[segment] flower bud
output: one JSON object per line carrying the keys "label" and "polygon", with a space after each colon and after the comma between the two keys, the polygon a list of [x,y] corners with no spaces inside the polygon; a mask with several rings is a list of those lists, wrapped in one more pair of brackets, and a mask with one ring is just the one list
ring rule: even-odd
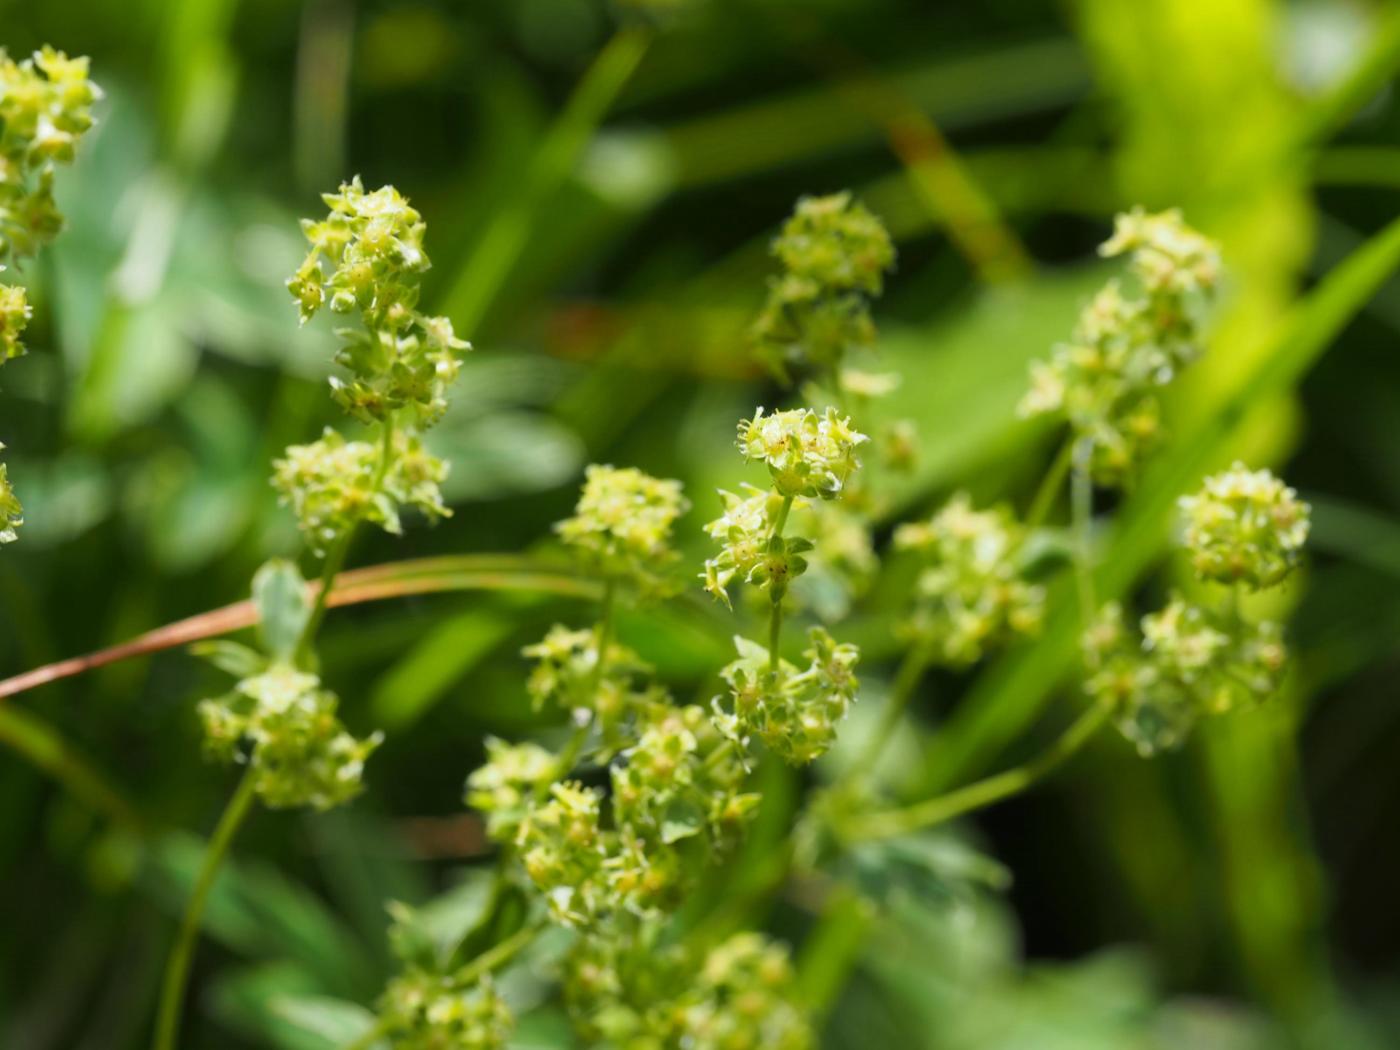
{"label": "flower bud", "polygon": [[1197,574],[1203,579],[1228,584],[1242,582],[1255,589],[1272,586],[1282,581],[1296,565],[1310,528],[1310,506],[1297,498],[1297,493],[1266,470],[1251,472],[1238,462],[1230,470],[1206,479],[1200,493],[1179,500],[1186,519],[1184,541]]}

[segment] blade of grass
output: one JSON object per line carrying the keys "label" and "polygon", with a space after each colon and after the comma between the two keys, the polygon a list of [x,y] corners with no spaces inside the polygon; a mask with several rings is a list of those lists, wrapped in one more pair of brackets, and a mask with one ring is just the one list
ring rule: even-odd
{"label": "blade of grass", "polygon": [[51,725],[31,713],[13,705],[0,706],[0,743],[9,746],[37,767],[50,775],[78,800],[98,811],[106,814],[128,830],[140,832],[141,822],[132,804]]}
{"label": "blade of grass", "polygon": [[[675,166],[682,188],[692,188],[773,171],[809,158],[878,141],[881,130],[859,111],[832,106],[830,88],[821,85],[691,120],[670,128],[664,135],[677,160]],[[1058,107],[1082,97],[1091,82],[1080,48],[1069,39],[1051,39],[951,60],[947,58],[889,75],[894,87],[945,129]]]}
{"label": "blade of grass", "polygon": [[561,187],[575,168],[578,158],[645,54],[651,39],[651,32],[636,26],[620,29],[602,49],[574,91],[564,109],[548,131],[532,159],[514,197],[496,211],[447,291],[440,308],[466,337],[473,336],[499,290],[504,285],[527,242],[540,207]]}
{"label": "blade of grass", "polygon": [[[536,565],[526,559],[494,555],[469,555],[406,561],[340,573],[326,603],[332,608],[411,595],[466,590],[527,590],[581,598],[595,598],[602,592],[599,584],[591,579]],[[165,650],[252,626],[258,617],[252,602],[245,600],[160,627],[129,641],[87,655],[62,660],[0,681],[0,699],[116,662]],[[319,585],[313,582],[307,586],[314,597]]]}
{"label": "blade of grass", "polygon": [[[1241,376],[1191,434],[1182,435],[1177,446],[1154,462],[1138,491],[1128,500],[1094,579],[1102,601],[1123,596],[1159,555],[1167,535],[1175,500],[1211,468],[1252,406],[1292,387],[1400,264],[1400,223],[1397,219],[1350,256],[1292,309],[1269,352],[1253,358],[1257,363]],[[963,703],[934,740],[926,756],[924,793],[933,793],[979,772],[1043,711],[1055,689],[1075,664],[1079,622],[1073,610],[1074,591],[1062,578],[1051,590],[1047,627],[1036,643],[1003,659],[980,677]]]}

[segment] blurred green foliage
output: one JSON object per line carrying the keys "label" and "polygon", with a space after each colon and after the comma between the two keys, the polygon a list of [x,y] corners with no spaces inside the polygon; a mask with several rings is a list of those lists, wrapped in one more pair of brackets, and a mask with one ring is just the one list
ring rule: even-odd
{"label": "blurred green foliage", "polygon": [[[602,0],[132,0],[0,0],[3,44],[19,56],[47,43],[93,58],[101,121],[57,186],[68,230],[21,273],[36,307],[27,356],[6,367],[2,439],[28,522],[0,559],[0,673],[10,674],[242,598],[264,558],[298,550],[295,525],[266,482],[273,455],[316,434],[334,411],[323,390],[335,340],[321,325],[299,330],[283,285],[303,252],[296,219],[344,177],[398,185],[430,223],[424,308],[448,314],[475,346],[431,449],[452,461],[449,521],[404,537],[361,536],[357,565],[422,555],[545,548],[590,460],[683,479],[697,510],[680,524],[687,563],[700,564],[716,486],[734,488],[733,422],[780,396],[746,350],[745,332],[766,294],[767,244],[799,195],[851,189],[895,234],[900,263],[878,308],[884,362],[905,376],[888,412],[919,422],[918,468],[897,487],[898,516],[928,511],[957,487],[983,502],[1029,499],[1051,454],[1046,429],[1015,418],[1029,363],[1062,338],[1105,271],[1091,256],[1119,207],[1175,207],[1222,244],[1229,279],[1211,349],[1165,405],[1171,442],[1124,501],[1098,582],[1104,595],[1190,586],[1187,565],[1163,558],[1172,500],[1236,457],[1277,468],[1317,510],[1308,577],[1270,600],[1294,606],[1297,671],[1282,701],[1214,722],[1181,752],[1148,762],[1106,737],[1045,789],[952,831],[862,850],[856,880],[891,903],[882,915],[836,897],[814,910],[799,887],[752,920],[795,942],[801,983],[833,1048],[1385,1047],[1400,1044],[1400,854],[1385,818],[1400,799],[1400,641],[1399,231],[1390,224],[1400,183],[1400,13],[1364,0],[1087,0],[933,5],[914,0],[707,0],[652,28],[622,30]],[[541,594],[474,592],[409,598],[334,612],[324,634],[325,676],[354,732],[388,731],[353,810],[323,815],[266,814],[246,831],[210,905],[183,1046],[323,1050],[358,1032],[390,969],[384,901],[418,903],[439,937],[470,928],[485,906],[484,843],[458,803],[486,736],[536,728],[517,651],[580,602]],[[0,1045],[22,1049],[139,1047],[147,1035],[162,954],[196,867],[200,843],[231,784],[200,760],[194,701],[215,687],[214,672],[175,652],[114,665],[19,698],[0,738],[35,759],[0,759]],[[1046,632],[977,673],[939,676],[924,689],[888,763],[888,785],[914,799],[1015,759],[1054,722],[1076,634],[1069,587],[1050,589]],[[622,618],[618,632],[686,699],[712,696],[729,626],[696,599]],[[763,767],[764,813],[712,901],[756,885],[806,783]],[[545,943],[500,982],[529,1012],[515,1039],[520,1048],[571,1045],[540,977],[553,949]],[[844,627],[862,643],[868,696],[884,693],[899,580],[886,576]],[[117,790],[68,777],[73,754],[85,754]],[[855,705],[850,738],[870,728],[873,703]],[[838,746],[823,777],[860,750]]]}

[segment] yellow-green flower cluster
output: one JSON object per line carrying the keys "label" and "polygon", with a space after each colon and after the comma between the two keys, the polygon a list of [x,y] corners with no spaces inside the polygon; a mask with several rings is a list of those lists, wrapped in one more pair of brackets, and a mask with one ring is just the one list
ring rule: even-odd
{"label": "yellow-green flower cluster", "polygon": [[1200,718],[1265,700],[1278,691],[1287,660],[1279,625],[1270,622],[1250,623],[1175,599],[1160,611],[1142,618],[1140,636],[1126,627],[1121,607],[1111,603],[1085,637],[1086,659],[1092,671],[1085,686],[1091,698],[1110,709],[1121,732],[1146,756],[1180,745]]}
{"label": "yellow-green flower cluster", "polygon": [[419,969],[412,969],[390,982],[379,1004],[380,1022],[393,1050],[504,1050],[514,1029],[514,1016],[488,976],[466,989],[458,987],[454,978]]}
{"label": "yellow-green flower cluster", "polygon": [[786,949],[755,932],[738,933],[711,950],[700,968],[694,988],[683,1010],[683,1036],[677,1045],[700,1050],[804,1050],[816,1044],[807,1015],[798,1005],[795,975]]}
{"label": "yellow-green flower cluster", "polygon": [[221,698],[202,701],[198,707],[210,755],[224,761],[247,761],[255,778],[256,793],[265,804],[274,808],[309,806],[323,811],[343,803],[360,793],[364,762],[383,737],[378,733],[360,741],[346,731],[336,715],[337,697],[323,687],[317,676],[280,664],[240,681],[232,692]]}
{"label": "yellow-green flower cluster", "polygon": [[721,552],[705,563],[703,578],[708,592],[727,606],[731,605],[727,587],[735,579],[783,592],[791,578],[800,574],[807,564],[801,556],[809,548],[796,541],[772,543],[774,527],[784,503],[783,497],[771,490],[761,490],[745,484],[742,495],[719,490],[725,513],[705,526],[706,533],[721,543]]}
{"label": "yellow-green flower cluster", "polygon": [[758,407],[753,418],[740,423],[738,445],[747,460],[764,462],[769,470],[774,488],[781,497],[834,499],[841,493],[848,479],[860,466],[855,451],[869,439],[853,428],[850,419],[829,408],[822,414],[807,408],[779,411],[765,417],[763,407]]}
{"label": "yellow-green flower cluster", "polygon": [[89,63],[86,57],[72,58],[47,46],[28,59],[17,63],[0,49],[0,258],[30,256],[61,231],[63,220],[53,199],[54,165],[73,161],[77,140],[93,126],[92,106],[101,96],[101,90],[88,79]]}
{"label": "yellow-green flower cluster", "polygon": [[272,482],[283,502],[291,506],[310,545],[321,551],[361,520],[376,523],[392,534],[401,533],[400,510],[411,505],[433,521],[451,514],[442,501],[438,484],[447,476],[448,464],[427,452],[420,438],[410,432],[395,430],[388,445],[346,440],[336,431],[327,427],[319,441],[288,447],[282,458],[275,461]]}
{"label": "yellow-green flower cluster", "polygon": [[1138,210],[1118,216],[1114,236],[1099,249],[1105,257],[1130,253],[1131,289],[1116,281],[1109,282],[1083,310],[1070,342],[1057,348],[1049,361],[1032,365],[1032,387],[1020,405],[1023,415],[1050,414],[1068,421],[1076,441],[1085,449],[1088,466],[1096,482],[1120,486],[1158,439],[1161,430],[1159,392],[1201,353],[1204,308],[1214,294],[1220,278],[1219,254],[1214,244],[1184,224],[1178,210],[1152,214]]}
{"label": "yellow-green flower cluster", "polygon": [[520,825],[534,800],[541,795],[557,774],[558,762],[551,752],[534,743],[514,744],[492,737],[486,740],[487,762],[469,775],[465,804],[487,815],[487,834],[497,842],[511,842],[516,838]]}
{"label": "yellow-green flower cluster", "polygon": [[1043,613],[1044,589],[1028,582],[1023,575],[1025,531],[1005,506],[977,512],[966,494],[959,494],[927,522],[903,524],[894,532],[895,548],[915,552],[924,564],[915,584],[914,606],[903,628],[913,642],[927,646],[936,660],[958,667],[979,661],[989,649],[1038,629]]}
{"label": "yellow-green flower cluster", "polygon": [[0,285],[0,364],[23,355],[25,351],[21,339],[22,334],[29,322],[32,312],[24,288],[20,286]]}
{"label": "yellow-green flower cluster", "polygon": [[[6,465],[0,462],[0,544],[12,542],[17,538],[17,528],[23,524],[23,509],[8,478]],[[0,450],[4,449],[4,445],[0,443]]]}
{"label": "yellow-green flower cluster", "polygon": [[1297,498],[1297,493],[1267,470],[1251,471],[1238,462],[1229,470],[1206,479],[1200,492],[1179,501],[1186,519],[1184,542],[1196,572],[1203,579],[1226,584],[1243,583],[1254,589],[1272,586],[1283,580],[1296,565],[1310,528],[1308,504]]}
{"label": "yellow-green flower cluster", "polygon": [[655,589],[663,581],[662,570],[677,558],[671,544],[673,525],[688,507],[679,481],[658,479],[636,469],[593,464],[586,469],[585,482],[573,516],[558,523],[555,530],[589,567],[607,576],[624,578],[645,589]]}
{"label": "yellow-green flower cluster", "polygon": [[448,466],[425,449],[418,432],[438,420],[446,409],[446,391],[460,371],[461,354],[470,347],[454,335],[449,319],[422,315],[417,309],[420,281],[430,264],[423,248],[424,225],[419,215],[391,185],[367,193],[357,177],[323,198],[331,210],[324,220],[302,222],[312,250],[288,283],[305,323],[327,304],[334,313],[357,315],[362,326],[337,330],[342,343],[335,359],[349,374],[331,378],[333,396],[356,420],[377,426],[378,441],[348,441],[328,428],[320,441],[292,448],[275,465],[274,484],[294,510],[313,547],[322,550],[363,521],[375,522],[394,534],[400,530],[399,511],[404,504],[418,507],[433,521],[447,514],[439,489]]}
{"label": "yellow-green flower cluster", "polygon": [[785,382],[795,369],[824,372],[840,381],[843,362],[849,351],[871,347],[876,334],[870,314],[870,300],[882,292],[884,274],[894,266],[894,248],[880,220],[844,191],[830,196],[802,198],[771,248],[782,266],[782,273],[771,281],[767,301],[753,327],[752,336],[759,357]]}
{"label": "yellow-green flower cluster", "polygon": [[323,198],[331,211],[323,221],[303,220],[303,230],[312,247],[306,259],[287,284],[306,322],[327,304],[334,313],[358,315],[363,328],[338,331],[344,343],[335,360],[350,373],[332,380],[334,397],[352,415],[364,422],[382,422],[397,413],[402,424],[432,425],[446,410],[446,391],[460,371],[461,356],[470,346],[455,336],[448,318],[422,315],[417,309],[421,276],[431,265],[422,245],[425,229],[421,217],[392,185],[366,193],[358,177]]}
{"label": "yellow-green flower cluster", "polygon": [[816,626],[809,631],[809,648],[802,653],[808,665],[800,669],[781,659],[775,664],[768,649],[741,637],[735,639],[739,657],[720,671],[730,691],[727,703],[715,700],[715,720],[722,734],[746,748],[750,738],[757,738],[782,759],[794,765],[807,764],[826,752],[834,741],[838,723],[844,719],[856,697],[859,684],[854,672],[860,653],[854,645],[837,643],[825,629]]}
{"label": "yellow-green flower cluster", "polygon": [[610,768],[612,791],[606,810],[602,791],[572,782],[551,784],[546,801],[530,806],[514,837],[525,871],[545,899],[556,922],[588,929],[626,917],[655,919],[676,905],[688,881],[678,850],[693,842],[709,853],[729,847],[758,800],[740,790],[746,771],[742,762],[698,706],[675,707],[662,695],[634,718],[634,742],[615,756]]}
{"label": "yellow-green flower cluster", "polygon": [[702,707],[694,705],[679,707],[658,704],[649,712],[636,743],[622,752],[611,768],[612,800],[615,822],[631,829],[639,838],[668,846],[707,833],[712,845],[723,848],[732,842],[757,803],[757,796],[739,791],[745,772],[741,756],[731,748]]}
{"label": "yellow-green flower cluster", "polygon": [[639,940],[582,940],[565,958],[563,980],[565,999],[580,1034],[591,1044],[640,1050],[769,1050],[804,1050],[816,1044],[809,1017],[801,1002],[787,949],[755,932],[735,934],[701,956],[681,945],[664,948]]}
{"label": "yellow-green flower cluster", "polygon": [[601,654],[599,632],[594,629],[572,629],[555,624],[541,641],[524,648],[522,654],[535,662],[527,681],[527,690],[537,711],[552,704],[568,711],[576,725],[595,727],[601,734],[603,747],[610,753],[616,747],[625,719],[643,705],[653,701],[657,692],[648,679],[652,669],[630,649],[615,642],[609,642],[606,654]]}
{"label": "yellow-green flower cluster", "polygon": [[[64,222],[52,196],[55,165],[73,161],[77,140],[93,126],[92,108],[102,91],[88,79],[88,58],[73,58],[46,46],[30,58],[16,63],[0,48],[0,273],[5,270],[4,261],[31,256],[60,232]],[[0,283],[0,365],[25,353],[21,337],[32,315],[24,288]],[[0,544],[14,541],[23,519],[21,506],[9,482],[5,466],[0,463]]]}

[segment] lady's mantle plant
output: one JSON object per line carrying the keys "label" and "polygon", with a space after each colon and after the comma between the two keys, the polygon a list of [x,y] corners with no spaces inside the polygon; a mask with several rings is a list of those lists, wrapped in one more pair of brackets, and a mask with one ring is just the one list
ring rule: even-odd
{"label": "lady's mantle plant", "polygon": [[[54,201],[53,188],[56,166],[73,161],[78,140],[93,126],[92,108],[102,91],[88,78],[89,60],[84,57],[73,58],[46,46],[28,59],[16,63],[0,48],[0,271],[36,253],[62,230],[64,220]],[[23,286],[0,283],[0,365],[25,353],[21,337],[33,314]],[[0,544],[14,541],[23,519],[22,507],[9,481],[6,466],[0,462]]]}
{"label": "lady's mantle plant", "polygon": [[[214,873],[254,797],[270,807],[332,808],[360,793],[365,760],[382,739],[379,733],[360,740],[348,732],[337,715],[338,700],[320,678],[313,644],[329,595],[356,528],[364,521],[398,534],[404,508],[416,508],[432,521],[448,514],[438,488],[448,466],[423,448],[420,431],[440,419],[467,344],[455,337],[449,320],[417,310],[421,277],[428,268],[422,218],[391,185],[366,193],[358,177],[323,198],[330,210],[325,219],[302,223],[312,250],[288,283],[304,324],[323,308],[348,317],[334,361],[343,371],[330,380],[333,399],[358,423],[371,430],[365,439],[348,440],[330,427],[317,442],[290,447],[274,464],[273,485],[294,513],[311,549],[324,557],[321,578],[313,593],[290,562],[270,562],[253,579],[253,596],[260,616],[262,652],[227,642],[205,648],[213,662],[239,679],[229,693],[199,704],[208,753],[216,759],[243,764],[247,770],[213,840],[168,966],[157,1025],[156,1050],[175,1047],[183,989],[199,916]],[[435,1002],[431,1011],[462,1022],[472,1003],[448,998]]]}
{"label": "lady's mantle plant", "polygon": [[1150,214],[1138,209],[1117,217],[1114,235],[1099,248],[1103,257],[1129,256],[1127,281],[1110,280],[1082,313],[1070,341],[1057,348],[1049,361],[1033,365],[1031,388],[1020,405],[1023,415],[1049,415],[1069,422],[1077,458],[1082,459],[1096,484],[1123,485],[1146,454],[1161,440],[1160,392],[1200,355],[1205,312],[1219,285],[1221,266],[1216,245],[1184,224],[1179,210]]}
{"label": "lady's mantle plant", "polygon": [[1216,607],[1193,603],[1177,594],[1162,610],[1142,617],[1140,637],[1131,634],[1118,603],[1109,604],[1085,637],[1086,660],[1092,674],[1085,685],[1090,695],[1112,712],[1121,731],[1145,755],[1181,744],[1199,718],[1265,700],[1278,693],[1287,660],[1281,625],[1268,621],[1250,622],[1243,614],[1240,591],[1254,591],[1281,583],[1294,570],[1309,530],[1309,506],[1267,470],[1251,472],[1237,462],[1229,471],[1207,478],[1200,493],[1180,500],[1185,521],[1184,546],[1200,579],[1227,589]]}

